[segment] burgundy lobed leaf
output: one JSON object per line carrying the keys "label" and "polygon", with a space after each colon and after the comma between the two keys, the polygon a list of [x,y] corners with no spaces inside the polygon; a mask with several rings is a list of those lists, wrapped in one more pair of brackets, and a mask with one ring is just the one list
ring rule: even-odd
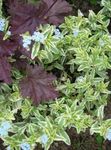
{"label": "burgundy lobed leaf", "polygon": [[7,59],[7,57],[0,57],[0,81],[2,81],[8,84],[12,82],[11,75],[11,67]]}
{"label": "burgundy lobed leaf", "polygon": [[14,67],[20,71],[25,71],[28,63],[28,60],[25,58],[21,58],[22,54],[18,49],[15,53],[15,54],[13,58],[16,60],[13,64]]}
{"label": "burgundy lobed leaf", "polygon": [[30,4],[25,4],[27,3],[20,2],[17,0],[16,0],[12,3],[10,3],[9,10],[9,14],[11,15],[10,26],[11,24],[11,29],[10,29],[13,34],[18,34],[23,33],[27,31],[30,31],[31,32],[35,30],[37,25],[36,19],[35,17],[37,13],[37,9],[34,5]]}
{"label": "burgundy lobed leaf", "polygon": [[8,56],[13,54],[17,47],[17,46],[14,42],[9,39],[3,40],[4,35],[3,32],[0,32],[0,56]]}
{"label": "burgundy lobed leaf", "polygon": [[27,31],[28,31],[32,34],[40,24],[44,24],[48,23],[51,24],[58,25],[64,21],[64,17],[70,14],[72,10],[72,9],[68,3],[64,0],[41,0],[41,2],[36,6],[32,4],[28,4],[23,2],[21,2],[17,0],[12,0],[13,2],[11,3],[10,1],[9,5],[9,9],[8,11],[11,16],[10,23],[11,27],[10,31],[11,30],[13,34],[19,34],[24,33]]}
{"label": "burgundy lobed leaf", "polygon": [[58,92],[55,89],[52,83],[56,78],[56,77],[51,74],[48,73],[40,66],[35,65],[34,67],[28,65],[27,67],[27,71],[26,71],[27,73],[26,77],[21,80],[20,83],[20,87],[21,95],[25,98],[31,98],[34,104],[38,104],[42,101],[44,101],[54,99],[58,96]]}
{"label": "burgundy lobed leaf", "polygon": [[46,6],[44,8],[47,10],[44,14],[44,19],[45,19],[47,23],[51,24],[59,26],[57,25],[61,24],[64,20],[64,17],[70,15],[71,15],[72,9],[70,5],[64,0],[42,0],[41,2],[41,6],[42,5]]}

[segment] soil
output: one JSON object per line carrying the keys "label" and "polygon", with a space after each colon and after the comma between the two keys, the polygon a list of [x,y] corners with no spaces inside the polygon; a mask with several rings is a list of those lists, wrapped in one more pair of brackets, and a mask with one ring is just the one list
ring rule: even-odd
{"label": "soil", "polygon": [[99,2],[94,5],[93,6],[91,2],[90,1],[92,0],[66,0],[72,5],[73,9],[73,14],[76,15],[77,15],[78,9],[82,11],[81,12],[86,16],[88,15],[89,11],[89,10],[93,10],[96,14],[101,8]]}

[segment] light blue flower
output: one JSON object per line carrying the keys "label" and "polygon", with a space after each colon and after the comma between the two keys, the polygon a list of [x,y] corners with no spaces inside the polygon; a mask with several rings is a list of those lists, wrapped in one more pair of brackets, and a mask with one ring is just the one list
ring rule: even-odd
{"label": "light blue flower", "polygon": [[11,150],[11,147],[9,145],[6,150]]}
{"label": "light blue flower", "polygon": [[99,41],[99,44],[102,48],[105,44],[105,43],[101,38]]}
{"label": "light blue flower", "polygon": [[78,78],[77,76],[76,82],[83,82],[85,80],[83,76],[79,76]]}
{"label": "light blue flower", "polygon": [[32,40],[36,42],[40,42],[43,43],[45,39],[44,34],[39,32],[35,31],[32,36]]}
{"label": "light blue flower", "polygon": [[80,32],[78,28],[77,28],[73,30],[73,33],[74,37],[77,37],[79,33]]}
{"label": "light blue flower", "polygon": [[25,142],[26,143],[22,143],[20,146],[21,149],[24,150],[31,150],[30,144],[29,144]]}
{"label": "light blue flower", "polygon": [[59,29],[55,29],[54,31],[55,37],[59,39],[59,38],[63,38],[63,36],[60,31]]}
{"label": "light blue flower", "polygon": [[111,140],[111,129],[108,129],[107,133],[106,134],[106,140],[107,138],[110,142]]}
{"label": "light blue flower", "polygon": [[48,136],[45,134],[44,133],[41,137],[41,142],[42,144],[46,144],[48,140]]}
{"label": "light blue flower", "polygon": [[11,128],[11,124],[10,123],[6,121],[7,122],[2,122],[1,127],[5,130],[9,130]]}
{"label": "light blue flower", "polygon": [[0,136],[3,137],[8,135],[8,131],[11,127],[11,124],[7,121],[3,122],[2,121],[0,128]]}
{"label": "light blue flower", "polygon": [[8,131],[3,128],[0,128],[0,136],[3,137],[7,136],[8,135]]}
{"label": "light blue flower", "polygon": [[31,43],[31,37],[25,37],[23,40],[23,46],[24,48],[28,48]]}
{"label": "light blue flower", "polygon": [[4,31],[5,23],[5,19],[0,18],[0,31]]}
{"label": "light blue flower", "polygon": [[55,29],[54,31],[55,35],[60,35],[61,33],[59,29]]}

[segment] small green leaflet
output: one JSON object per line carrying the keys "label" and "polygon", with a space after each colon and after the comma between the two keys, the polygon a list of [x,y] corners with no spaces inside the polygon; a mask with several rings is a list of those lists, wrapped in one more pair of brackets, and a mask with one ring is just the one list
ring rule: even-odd
{"label": "small green leaflet", "polygon": [[40,43],[35,43],[33,46],[31,54],[31,58],[34,59],[36,56],[37,58],[38,53],[40,49]]}
{"label": "small green leaflet", "polygon": [[100,119],[98,120],[103,120],[104,116],[104,107],[106,106],[102,105],[98,108],[97,117]]}
{"label": "small green leaflet", "polygon": [[63,141],[68,145],[72,144],[71,143],[70,139],[68,135],[65,131],[61,129],[61,130],[57,135],[55,140],[58,141]]}
{"label": "small green leaflet", "polygon": [[0,0],[0,18],[2,15],[2,0]]}

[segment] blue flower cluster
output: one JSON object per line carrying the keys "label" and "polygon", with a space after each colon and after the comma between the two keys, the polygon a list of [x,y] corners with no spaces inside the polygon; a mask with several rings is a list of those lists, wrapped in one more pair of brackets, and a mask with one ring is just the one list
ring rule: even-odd
{"label": "blue flower cluster", "polygon": [[43,43],[45,39],[44,34],[37,31],[35,31],[32,36],[27,36],[23,38],[23,46],[24,48],[28,48],[30,45],[32,41]]}
{"label": "blue flower cluster", "polygon": [[55,37],[59,39],[59,38],[63,38],[63,36],[60,31],[59,29],[55,29],[54,31]]}
{"label": "blue flower cluster", "polygon": [[24,150],[31,150],[30,143],[29,145],[26,141],[24,144],[23,142],[20,146],[21,149]]}
{"label": "blue flower cluster", "polygon": [[73,30],[73,33],[74,37],[77,37],[79,33],[80,32],[78,28],[77,28]]}
{"label": "blue flower cluster", "polygon": [[32,39],[33,41],[43,43],[45,39],[44,34],[39,32],[35,31],[32,36]]}
{"label": "blue flower cluster", "polygon": [[0,18],[0,31],[4,31],[5,23],[5,19]]}
{"label": "blue flower cluster", "polygon": [[23,46],[24,48],[28,48],[31,43],[31,38],[32,37],[28,36],[27,37],[23,39]]}
{"label": "blue flower cluster", "polygon": [[59,29],[55,29],[54,34],[55,32],[55,36],[60,37],[61,33]]}
{"label": "blue flower cluster", "polygon": [[8,135],[8,130],[11,128],[11,124],[10,123],[6,121],[7,122],[3,122],[0,127],[0,136],[3,137]]}
{"label": "blue flower cluster", "polygon": [[80,77],[77,77],[76,82],[82,82],[86,79],[82,76],[78,76]]}
{"label": "blue flower cluster", "polygon": [[102,47],[106,44],[104,42],[101,38],[99,41],[99,45]]}
{"label": "blue flower cluster", "polygon": [[45,134],[44,133],[41,137],[41,143],[45,145],[46,144],[48,140],[48,136]]}
{"label": "blue flower cluster", "polygon": [[110,128],[107,132],[106,136],[106,140],[107,138],[110,142],[111,140],[111,130]]}

